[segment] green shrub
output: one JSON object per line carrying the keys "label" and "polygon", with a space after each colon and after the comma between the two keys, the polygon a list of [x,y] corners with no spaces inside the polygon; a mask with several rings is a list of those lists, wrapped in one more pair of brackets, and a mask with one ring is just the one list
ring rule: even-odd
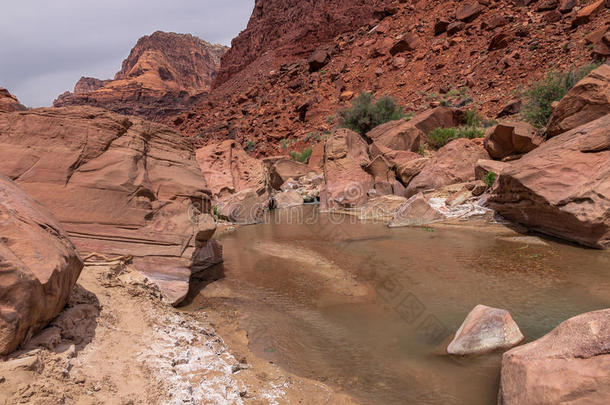
{"label": "green shrub", "polygon": [[451,140],[461,138],[466,138],[470,139],[483,137],[484,133],[483,129],[476,127],[452,127],[450,128],[435,128],[429,135],[429,145],[436,149],[440,148],[446,144]]}
{"label": "green shrub", "polygon": [[304,139],[305,142],[308,142],[312,140],[317,142],[318,141],[321,139],[320,133],[318,132],[311,132],[306,135]]}
{"label": "green shrub", "polygon": [[543,128],[547,125],[552,113],[551,106],[553,102],[561,100],[572,87],[599,65],[592,64],[584,66],[578,69],[563,73],[554,71],[547,73],[544,79],[535,83],[527,90],[523,94],[525,102],[521,113],[524,119],[539,129]]}
{"label": "green shrub", "polygon": [[246,142],[245,150],[248,152],[250,152],[256,149],[256,142],[250,140]]}
{"label": "green shrub", "polygon": [[310,147],[306,148],[300,153],[293,151],[291,153],[291,157],[292,159],[301,163],[307,163],[312,153],[312,149],[313,148]]}
{"label": "green shrub", "polygon": [[484,181],[487,185],[488,187],[492,187],[496,181],[497,179],[497,174],[492,171],[491,171],[489,172],[488,172],[484,179]]}
{"label": "green shrub", "polygon": [[363,135],[372,129],[384,123],[403,118],[404,114],[402,108],[396,104],[394,100],[387,96],[382,97],[374,103],[372,94],[363,91],[353,102],[351,107],[339,112],[340,120],[340,126],[344,128],[348,128]]}
{"label": "green shrub", "polygon": [[481,127],[481,126],[483,119],[479,113],[475,110],[467,110],[465,113],[465,123],[467,127]]}

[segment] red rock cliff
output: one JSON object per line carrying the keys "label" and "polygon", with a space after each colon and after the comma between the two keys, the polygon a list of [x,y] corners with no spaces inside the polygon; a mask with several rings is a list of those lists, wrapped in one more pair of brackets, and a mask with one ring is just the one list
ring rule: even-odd
{"label": "red rock cliff", "polygon": [[330,40],[338,34],[355,29],[374,18],[391,11],[391,5],[398,2],[394,0],[256,0],[253,12],[246,29],[232,41],[231,49],[222,57],[222,66],[215,84],[219,85],[269,51],[274,51],[279,56],[301,56],[309,53],[321,43]]}
{"label": "red rock cliff", "polygon": [[71,105],[93,105],[117,112],[153,118],[183,110],[197,96],[208,91],[217,73],[220,63],[220,58],[227,48],[220,45],[214,45],[188,34],[167,33],[158,31],[153,34],[139,39],[113,80],[102,80],[91,78],[81,78],[76,85],[73,93],[63,93],[54,103],[55,107]]}

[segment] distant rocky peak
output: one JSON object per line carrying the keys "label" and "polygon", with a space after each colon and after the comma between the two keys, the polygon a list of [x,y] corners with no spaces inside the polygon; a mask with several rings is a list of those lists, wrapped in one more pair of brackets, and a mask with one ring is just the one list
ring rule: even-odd
{"label": "distant rocky peak", "polygon": [[55,107],[74,105],[91,105],[126,114],[137,115],[152,119],[183,110],[196,99],[209,91],[219,69],[221,58],[228,48],[222,45],[211,44],[190,34],[169,33],[158,31],[150,35],[140,38],[122,64],[122,68],[115,76],[113,80],[102,80],[83,76],[75,86],[73,93],[65,92],[54,103]]}

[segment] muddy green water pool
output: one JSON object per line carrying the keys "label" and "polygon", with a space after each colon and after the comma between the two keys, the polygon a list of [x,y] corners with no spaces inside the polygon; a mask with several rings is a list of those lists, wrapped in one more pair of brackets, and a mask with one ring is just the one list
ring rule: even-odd
{"label": "muddy green water pool", "polygon": [[269,223],[244,227],[221,237],[225,259],[221,278],[205,285],[185,310],[196,310],[216,305],[228,306],[238,313],[240,325],[247,330],[251,349],[255,354],[299,375],[318,380],[345,391],[364,404],[495,404],[498,389],[501,355],[496,353],[475,357],[452,357],[445,353],[446,346],[470,310],[479,303],[509,310],[529,342],[537,339],[565,320],[580,313],[610,307],[610,254],[550,240],[520,235],[503,226],[448,226],[389,229],[380,223],[363,223],[350,216],[314,215],[316,207],[307,207],[298,213],[276,212]]}

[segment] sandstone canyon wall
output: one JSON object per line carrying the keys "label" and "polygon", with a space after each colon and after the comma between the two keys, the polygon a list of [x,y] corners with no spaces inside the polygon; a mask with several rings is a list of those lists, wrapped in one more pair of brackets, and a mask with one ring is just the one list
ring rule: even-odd
{"label": "sandstone canyon wall", "polygon": [[124,255],[133,257],[133,265],[158,285],[167,301],[178,304],[187,293],[191,274],[221,260],[220,245],[210,239],[216,227],[210,214],[210,191],[197,163],[191,141],[165,126],[136,118],[123,116],[96,108],[80,106],[29,110],[25,112],[0,113],[0,170],[30,195],[43,203],[59,220],[81,254]]}
{"label": "sandstone canyon wall", "polygon": [[54,103],[55,107],[74,105],[87,105],[100,107],[119,113],[137,115],[149,118],[155,118],[182,111],[201,95],[208,92],[217,74],[220,64],[220,58],[227,49],[221,45],[214,45],[188,34],[167,33],[158,31],[151,35],[140,38],[128,57],[123,62],[121,70],[115,75],[114,80],[103,80],[82,77],[76,85],[73,93],[65,92]]}

